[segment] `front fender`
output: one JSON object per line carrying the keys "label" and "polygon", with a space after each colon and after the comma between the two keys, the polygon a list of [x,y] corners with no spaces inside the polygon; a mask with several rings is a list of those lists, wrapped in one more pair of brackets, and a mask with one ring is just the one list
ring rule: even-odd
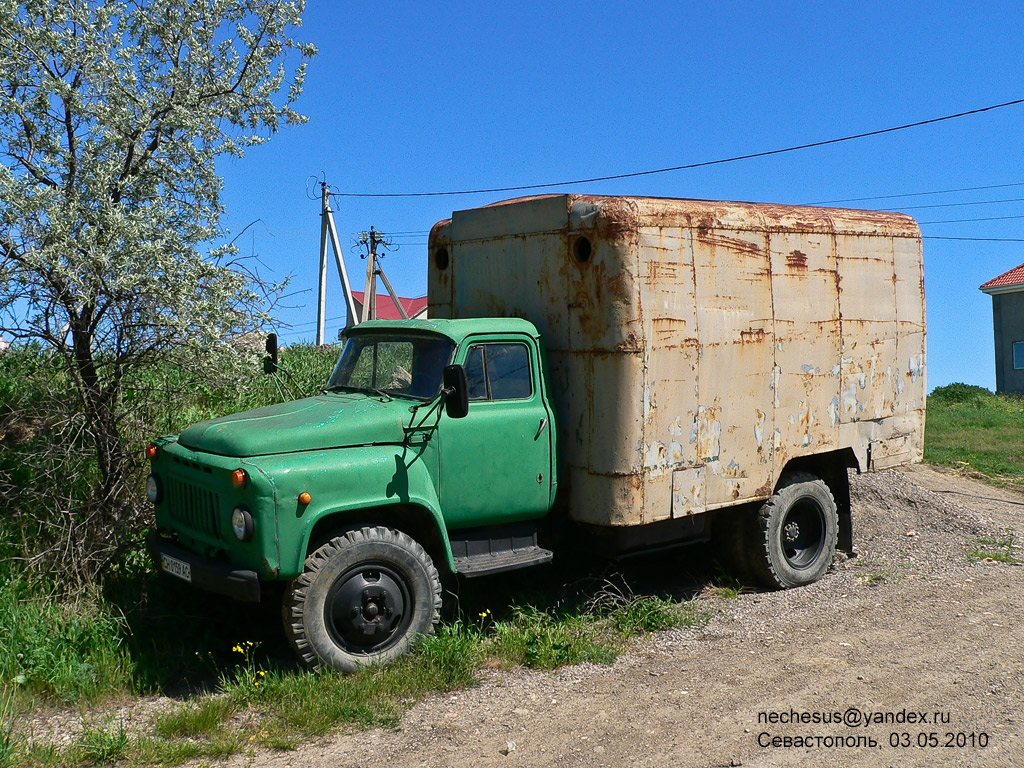
{"label": "front fender", "polygon": [[[426,511],[437,530],[449,568],[454,569],[454,561],[432,474],[425,459],[431,454],[421,446],[399,445],[375,445],[306,452],[270,457],[260,457],[257,461],[262,471],[272,480],[276,489],[281,578],[294,578],[302,572],[312,533],[318,522],[329,516],[400,505],[417,507]],[[305,491],[313,498],[304,506],[298,498]],[[372,524],[372,516],[358,521]]]}

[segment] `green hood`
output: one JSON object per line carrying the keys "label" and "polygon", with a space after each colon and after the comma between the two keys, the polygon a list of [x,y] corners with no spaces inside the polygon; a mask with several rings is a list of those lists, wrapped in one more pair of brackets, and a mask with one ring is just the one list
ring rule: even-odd
{"label": "green hood", "polygon": [[404,418],[409,415],[409,401],[398,399],[384,403],[375,397],[359,394],[340,395],[324,395],[269,406],[198,423],[189,427],[180,434],[178,442],[187,448],[226,456],[246,457],[370,444],[399,443],[404,439]]}

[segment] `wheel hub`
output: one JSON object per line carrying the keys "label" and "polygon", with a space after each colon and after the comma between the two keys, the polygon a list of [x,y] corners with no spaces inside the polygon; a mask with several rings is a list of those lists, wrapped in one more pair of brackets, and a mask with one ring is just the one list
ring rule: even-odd
{"label": "wheel hub", "polygon": [[781,534],[782,553],[791,567],[798,570],[804,569],[812,566],[825,545],[825,522],[823,510],[814,499],[804,498],[796,501],[787,513],[782,523]]}
{"label": "wheel hub", "polygon": [[406,598],[397,578],[386,570],[366,567],[341,577],[331,590],[325,606],[325,622],[330,633],[346,647],[352,651],[366,653],[378,650],[389,642],[401,624],[406,611]]}
{"label": "wheel hub", "polygon": [[790,522],[785,527],[784,532],[785,542],[790,543],[794,542],[799,538],[800,532],[798,523],[794,522]]}

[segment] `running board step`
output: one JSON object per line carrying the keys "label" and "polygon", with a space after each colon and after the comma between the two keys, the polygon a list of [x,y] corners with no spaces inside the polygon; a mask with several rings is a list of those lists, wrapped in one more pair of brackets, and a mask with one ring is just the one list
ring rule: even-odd
{"label": "running board step", "polygon": [[451,532],[450,541],[457,571],[467,577],[474,577],[493,574],[546,563],[552,560],[554,554],[538,545],[536,526],[530,522],[504,526]]}
{"label": "running board step", "polygon": [[538,546],[533,546],[524,549],[510,550],[498,553],[487,553],[455,559],[456,568],[458,572],[469,578],[498,573],[550,562],[553,557],[553,553]]}

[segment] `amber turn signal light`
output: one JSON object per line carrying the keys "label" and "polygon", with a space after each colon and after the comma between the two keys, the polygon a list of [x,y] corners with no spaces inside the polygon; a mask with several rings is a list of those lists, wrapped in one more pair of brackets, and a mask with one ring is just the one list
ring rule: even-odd
{"label": "amber turn signal light", "polygon": [[232,474],[232,484],[238,489],[244,489],[246,486],[249,478],[247,472],[241,468],[237,468]]}
{"label": "amber turn signal light", "polygon": [[308,505],[312,500],[311,494],[307,492],[301,492],[298,497],[300,504],[304,505]]}
{"label": "amber turn signal light", "polygon": [[151,443],[146,447],[145,452],[147,458],[151,461],[157,457],[158,453],[158,448],[155,443]]}

